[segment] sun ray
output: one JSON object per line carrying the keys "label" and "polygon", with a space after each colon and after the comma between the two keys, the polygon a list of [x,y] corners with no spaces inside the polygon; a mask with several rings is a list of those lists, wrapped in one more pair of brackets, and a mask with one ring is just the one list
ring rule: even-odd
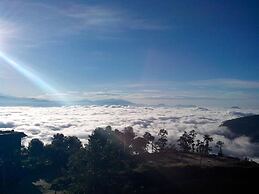
{"label": "sun ray", "polygon": [[56,100],[63,104],[68,104],[68,100],[63,97],[57,94],[61,93],[59,91],[44,80],[34,72],[24,65],[21,64],[12,59],[11,57],[4,53],[5,52],[0,51],[0,58],[3,60],[10,66],[18,72],[28,79],[35,85],[44,92],[57,96],[57,98]]}

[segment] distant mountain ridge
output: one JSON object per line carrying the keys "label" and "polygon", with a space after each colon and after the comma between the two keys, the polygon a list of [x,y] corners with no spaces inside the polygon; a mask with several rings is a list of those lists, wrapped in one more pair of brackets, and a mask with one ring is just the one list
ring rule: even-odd
{"label": "distant mountain ridge", "polygon": [[131,106],[136,105],[136,104],[126,100],[120,99],[110,99],[94,100],[89,100],[85,99],[86,100],[75,101],[73,101],[72,100],[71,105],[97,105],[101,106],[108,105],[116,105],[127,106]]}
{"label": "distant mountain ridge", "polygon": [[[0,106],[24,106],[43,107],[52,107],[66,105],[56,101],[46,100],[42,99],[30,98],[26,98],[10,96],[0,95]],[[69,102],[69,105],[101,105],[99,106],[108,105],[113,105],[130,106],[137,105],[129,101],[121,99],[110,99],[94,100],[90,100],[84,99],[86,100],[74,101]]]}
{"label": "distant mountain ridge", "polygon": [[235,119],[228,120],[223,122],[220,126],[223,126],[228,128],[234,135],[234,137],[245,135],[245,136],[250,137],[253,142],[255,142],[259,143],[259,115],[251,115],[253,116],[248,116],[242,117]]}
{"label": "distant mountain ridge", "polygon": [[37,106],[45,107],[58,106],[62,105],[60,103],[53,101],[41,99],[31,98],[24,98],[20,97],[6,96],[0,95],[0,106]]}

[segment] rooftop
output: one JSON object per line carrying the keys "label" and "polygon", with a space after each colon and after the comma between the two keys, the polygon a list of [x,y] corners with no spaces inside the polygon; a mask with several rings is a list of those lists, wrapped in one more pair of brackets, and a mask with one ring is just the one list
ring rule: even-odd
{"label": "rooftop", "polygon": [[22,138],[28,136],[26,134],[22,132],[19,132],[12,130],[8,131],[0,131],[0,138],[2,136],[6,136],[10,135],[15,136],[20,136],[20,138]]}

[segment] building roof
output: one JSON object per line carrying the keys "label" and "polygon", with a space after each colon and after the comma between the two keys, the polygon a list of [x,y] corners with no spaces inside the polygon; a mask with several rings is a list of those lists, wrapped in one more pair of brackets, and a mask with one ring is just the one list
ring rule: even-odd
{"label": "building roof", "polygon": [[0,131],[0,137],[7,136],[17,136],[21,138],[28,136],[26,134],[22,132],[19,132],[12,130],[8,131]]}

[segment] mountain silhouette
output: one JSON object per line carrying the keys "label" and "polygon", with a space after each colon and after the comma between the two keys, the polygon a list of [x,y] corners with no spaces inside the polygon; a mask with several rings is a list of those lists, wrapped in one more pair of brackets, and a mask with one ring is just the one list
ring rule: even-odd
{"label": "mountain silhouette", "polygon": [[39,107],[43,107],[60,106],[61,104],[59,102],[47,100],[42,99],[30,98],[24,98],[20,97],[8,96],[0,95],[0,106],[28,106]]}
{"label": "mountain silhouette", "polygon": [[[42,107],[52,107],[57,106],[68,105],[57,101],[48,100],[42,99],[30,98],[26,98],[10,96],[0,95],[0,106],[23,106]],[[107,99],[97,100],[93,100],[83,99],[85,100],[76,101],[72,101],[67,104],[72,105],[100,105],[98,106],[111,105],[130,106],[136,105],[135,104],[129,101],[121,99]]]}
{"label": "mountain silhouette", "polygon": [[242,136],[244,135],[250,137],[252,142],[259,142],[259,115],[254,115],[250,116],[247,116],[235,119],[228,120],[223,122],[221,125],[222,126],[226,127],[235,135],[231,137],[234,137]]}

